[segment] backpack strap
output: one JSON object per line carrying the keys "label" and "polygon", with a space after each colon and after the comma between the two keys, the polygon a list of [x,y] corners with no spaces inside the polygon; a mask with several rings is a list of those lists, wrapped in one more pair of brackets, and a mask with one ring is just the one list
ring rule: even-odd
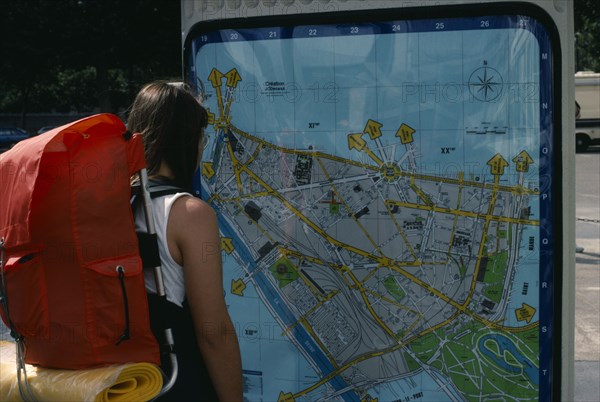
{"label": "backpack strap", "polygon": [[153,178],[149,180],[149,187],[150,195],[152,199],[160,197],[165,195],[169,195],[174,194],[180,192],[185,192],[184,189],[176,185],[168,179],[162,178]]}
{"label": "backpack strap", "polygon": [[[138,238],[139,252],[142,262],[143,268],[153,268],[160,265],[160,258],[158,246],[158,239],[156,234],[152,235],[144,232],[136,232]],[[160,178],[161,179],[149,179],[149,189],[151,200],[162,196],[174,194],[186,191],[168,180]],[[138,183],[132,185],[132,192],[131,201],[132,211],[135,212],[139,206],[141,197],[140,193],[141,191],[140,184]]]}
{"label": "backpack strap", "polygon": [[[150,196],[153,199],[166,195],[174,194],[180,192],[186,192],[186,190],[176,185],[171,181],[167,179],[163,178],[153,178],[148,180]],[[135,200],[141,191],[140,183],[136,181],[131,187],[131,201],[133,207]]]}

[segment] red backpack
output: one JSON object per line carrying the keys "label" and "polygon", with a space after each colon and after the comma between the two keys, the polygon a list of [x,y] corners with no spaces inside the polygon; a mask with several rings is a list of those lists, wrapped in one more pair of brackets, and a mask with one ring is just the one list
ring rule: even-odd
{"label": "red backpack", "polygon": [[21,142],[0,156],[0,246],[3,258],[0,314],[16,339],[25,345],[25,362],[47,367],[77,369],[109,364],[142,361],[160,364],[158,345],[150,329],[148,308],[141,262],[130,203],[130,176],[145,166],[143,147],[139,135],[132,136],[117,116],[102,114],[83,119]]}

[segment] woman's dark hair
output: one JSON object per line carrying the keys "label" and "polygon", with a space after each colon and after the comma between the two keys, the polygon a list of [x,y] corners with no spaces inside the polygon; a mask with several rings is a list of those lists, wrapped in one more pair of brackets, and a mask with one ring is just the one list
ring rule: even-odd
{"label": "woman's dark hair", "polygon": [[199,158],[199,144],[207,123],[207,112],[194,97],[188,89],[183,85],[164,82],[155,82],[147,85],[140,90],[131,108],[128,118],[128,128],[130,132],[142,134],[149,176],[156,176],[163,161],[169,167],[174,176],[174,184],[188,190],[192,188],[192,180]]}

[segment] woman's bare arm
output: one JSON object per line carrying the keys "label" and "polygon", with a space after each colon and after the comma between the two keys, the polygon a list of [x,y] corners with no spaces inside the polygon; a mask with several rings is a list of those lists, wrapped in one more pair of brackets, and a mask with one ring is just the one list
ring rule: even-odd
{"label": "woman's bare arm", "polygon": [[169,248],[174,259],[184,267],[184,276],[187,299],[192,313],[199,347],[220,400],[225,402],[242,400],[242,381],[241,360],[236,333],[225,304],[223,289],[220,241],[216,216],[211,207],[203,201],[190,197],[182,197],[176,201],[172,208],[168,225]]}

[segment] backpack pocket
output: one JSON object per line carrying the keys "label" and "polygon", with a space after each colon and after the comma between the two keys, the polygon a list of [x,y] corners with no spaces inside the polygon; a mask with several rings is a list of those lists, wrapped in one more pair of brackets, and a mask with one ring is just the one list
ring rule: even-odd
{"label": "backpack pocket", "polygon": [[147,300],[140,258],[136,255],[117,259],[96,262],[87,266],[85,270],[87,331],[89,339],[98,345],[111,343],[118,345],[138,335],[140,330],[140,321],[148,326]]}
{"label": "backpack pocket", "polygon": [[38,252],[24,252],[8,258],[4,267],[4,277],[6,289],[6,301],[9,310],[7,315],[3,305],[0,309],[3,319],[9,328],[11,324],[18,333],[26,337],[47,338],[49,334],[49,319],[45,272],[42,259]]}

